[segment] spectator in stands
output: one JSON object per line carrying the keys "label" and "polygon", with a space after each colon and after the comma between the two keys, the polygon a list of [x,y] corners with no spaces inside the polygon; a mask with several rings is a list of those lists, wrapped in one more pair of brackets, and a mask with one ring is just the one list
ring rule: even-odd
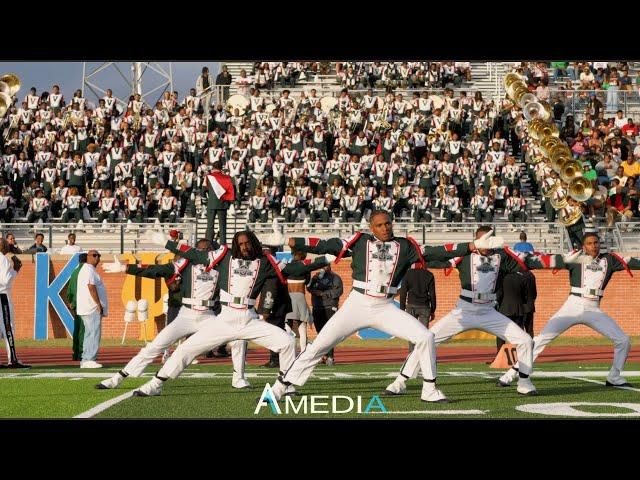
{"label": "spectator in stands", "polygon": [[31,247],[22,253],[31,254],[42,253],[47,252],[47,247],[43,243],[44,239],[44,235],[41,233],[37,233],[34,238],[35,242]]}
{"label": "spectator in stands", "polygon": [[514,245],[514,249],[515,251],[527,253],[528,252],[534,252],[535,250],[532,244],[527,241],[527,237],[526,232],[522,231],[519,236],[520,242],[519,242]]}
{"label": "spectator in stands", "polygon": [[60,249],[59,253],[62,255],[72,255],[83,250],[76,243],[76,235],[73,233],[69,233],[67,240],[66,245]]}
{"label": "spectator in stands", "polygon": [[7,233],[5,237],[7,245],[8,251],[8,253],[15,254],[21,254],[23,253],[16,243],[16,241],[15,237],[13,233],[9,232],[10,233]]}
{"label": "spectator in stands", "polygon": [[621,127],[622,133],[622,134],[626,136],[628,135],[634,137],[638,136],[638,129],[637,125],[634,124],[633,118],[628,118],[627,122],[628,123]]}
{"label": "spectator in stands", "polygon": [[617,221],[630,221],[633,216],[632,205],[627,194],[627,191],[620,184],[620,182],[617,178],[612,181],[612,186],[606,203],[607,205],[607,226],[612,228]]}
{"label": "spectator in stands", "polygon": [[628,154],[626,160],[621,164],[623,172],[626,177],[637,177],[640,173],[640,163],[636,161],[636,159],[630,154]]}
{"label": "spectator in stands", "polygon": [[[232,83],[233,77],[228,71],[228,67],[225,65],[222,66],[222,71],[217,75],[216,80],[216,85],[230,86]],[[226,104],[226,102],[229,96],[229,87],[223,89],[222,93],[223,93],[222,103]]]}

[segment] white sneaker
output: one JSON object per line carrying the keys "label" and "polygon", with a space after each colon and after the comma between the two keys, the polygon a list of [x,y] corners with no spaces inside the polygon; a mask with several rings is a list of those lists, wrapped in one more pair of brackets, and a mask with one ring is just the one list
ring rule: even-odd
{"label": "white sneaker", "polygon": [[423,387],[421,396],[421,400],[425,402],[434,403],[448,403],[449,401],[445,395],[436,387],[435,382],[427,382],[423,382]]}
{"label": "white sneaker", "polygon": [[518,376],[518,372],[512,368],[510,368],[507,372],[500,377],[497,383],[498,386],[505,387],[509,386]]}
{"label": "white sneaker", "polygon": [[142,386],[138,389],[134,391],[133,395],[140,397],[157,396],[161,395],[163,387],[163,382],[155,377],[148,382]]}
{"label": "white sneaker", "polygon": [[605,386],[610,387],[614,387],[631,386],[624,377],[618,375],[615,378],[607,377],[605,384]]}
{"label": "white sneaker", "polygon": [[100,364],[94,361],[82,361],[80,365],[81,370],[82,369],[97,369],[102,368],[102,364]]}
{"label": "white sneaker", "polygon": [[276,401],[279,401],[285,394],[287,389],[285,385],[279,381],[277,381],[272,385],[272,389],[273,397],[274,395]]}
{"label": "white sneaker", "polygon": [[197,358],[195,359],[191,362],[191,365],[195,365],[199,364],[199,360]]}
{"label": "white sneaker", "polygon": [[232,383],[232,387],[236,389],[247,389],[251,388],[251,386],[249,382],[244,378],[240,377],[235,374],[233,376]]}
{"label": "white sneaker", "polygon": [[524,395],[533,396],[537,395],[537,391],[535,387],[531,381],[529,377],[525,378],[519,378],[518,382],[517,391],[519,394]]}
{"label": "white sneaker", "polygon": [[115,374],[115,375],[108,379],[104,380],[97,385],[96,386],[97,389],[114,389],[118,387],[121,383],[123,381],[123,377],[118,373]]}
{"label": "white sneaker", "polygon": [[406,393],[406,382],[403,376],[399,376],[387,387],[383,393],[386,395],[401,395]]}
{"label": "white sneaker", "polygon": [[333,366],[335,362],[333,358],[332,357],[328,357],[326,361],[326,365],[329,366]]}
{"label": "white sneaker", "polygon": [[284,396],[294,396],[298,395],[298,392],[296,390],[294,385],[290,385],[286,387],[285,391]]}

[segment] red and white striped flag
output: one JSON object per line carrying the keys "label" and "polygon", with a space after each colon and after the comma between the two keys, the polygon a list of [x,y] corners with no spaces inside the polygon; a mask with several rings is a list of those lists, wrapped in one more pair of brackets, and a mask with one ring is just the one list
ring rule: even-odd
{"label": "red and white striped flag", "polygon": [[231,177],[221,172],[214,172],[206,176],[207,180],[211,185],[214,192],[219,199],[225,201],[234,201],[235,197],[234,190],[232,182]]}

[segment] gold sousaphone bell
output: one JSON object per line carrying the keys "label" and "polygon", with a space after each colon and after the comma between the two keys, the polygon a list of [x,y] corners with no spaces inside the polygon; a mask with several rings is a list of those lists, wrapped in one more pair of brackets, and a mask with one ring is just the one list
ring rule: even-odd
{"label": "gold sousaphone bell", "polygon": [[3,91],[12,97],[19,91],[21,87],[21,83],[19,78],[16,74],[8,73],[0,76],[0,91]]}
{"label": "gold sousaphone bell", "polygon": [[578,160],[571,159],[564,162],[561,167],[559,174],[561,179],[565,182],[569,183],[578,178],[582,176],[582,164]]}
{"label": "gold sousaphone bell", "polygon": [[9,109],[11,107],[12,101],[11,97],[6,93],[4,92],[0,92],[0,117],[3,117]]}
{"label": "gold sousaphone bell", "polygon": [[566,227],[573,225],[579,221],[582,217],[582,210],[580,206],[568,205],[566,209],[562,210],[560,215],[559,222]]}
{"label": "gold sousaphone bell", "polygon": [[547,123],[537,118],[528,123],[528,127],[530,135],[534,140],[541,141],[547,138],[554,137],[559,138],[559,131],[557,125],[554,123]]}
{"label": "gold sousaphone bell", "polygon": [[585,202],[594,195],[594,190],[589,180],[583,177],[578,177],[571,182],[568,187],[568,193],[570,197],[579,202]]}

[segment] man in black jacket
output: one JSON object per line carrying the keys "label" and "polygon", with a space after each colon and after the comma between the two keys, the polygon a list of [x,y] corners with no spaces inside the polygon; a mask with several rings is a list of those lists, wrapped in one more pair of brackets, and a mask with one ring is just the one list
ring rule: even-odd
{"label": "man in black jacket", "polygon": [[206,238],[212,241],[214,240],[214,223],[217,216],[219,221],[218,243],[222,245],[227,243],[226,235],[227,215],[227,211],[230,205],[230,201],[219,198],[215,192],[210,178],[217,174],[229,180],[231,178],[227,175],[222,173],[222,165],[220,161],[215,161],[212,166],[212,172],[206,177],[207,199],[207,223]]}
{"label": "man in black jacket", "polygon": [[[222,85],[227,86],[231,85],[232,81],[232,75],[228,71],[227,65],[224,65],[221,72],[217,75],[216,80],[216,85]],[[226,103],[229,96],[229,87],[223,87],[223,102],[221,103]]]}
{"label": "man in black jacket", "polygon": [[[501,313],[513,321],[522,328],[525,312],[524,307],[526,300],[526,286],[525,273],[532,275],[530,272],[517,272],[515,273],[509,273],[505,275],[496,292],[496,299],[498,303],[496,309]],[[496,337],[497,350],[500,351],[500,349],[505,342],[501,338]]]}
{"label": "man in black jacket", "polygon": [[[314,325],[318,334],[331,318],[337,310],[339,305],[339,300],[343,292],[343,283],[340,276],[332,272],[330,265],[327,265],[314,276],[309,284],[308,289],[312,297],[312,312]],[[330,366],[335,364],[333,348],[328,351],[326,356],[323,357],[322,362]]]}
{"label": "man in black jacket", "polygon": [[[399,292],[400,308],[416,318],[423,324],[428,327],[429,322],[435,318],[436,304],[435,280],[434,275],[426,268],[418,268],[410,269],[406,274],[402,282]],[[413,351],[413,344],[409,344],[410,351]]]}

